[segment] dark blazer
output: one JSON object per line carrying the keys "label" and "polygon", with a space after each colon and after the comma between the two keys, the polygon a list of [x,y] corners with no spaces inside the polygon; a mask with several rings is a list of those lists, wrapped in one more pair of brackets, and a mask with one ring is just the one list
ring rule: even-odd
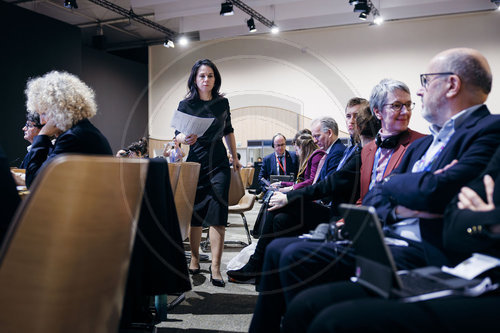
{"label": "dark blazer", "polygon": [[19,166],[20,169],[26,169],[30,160],[31,160],[33,153],[34,152],[30,149],[27,153],[23,159],[22,163]]}
{"label": "dark blazer", "polygon": [[15,183],[10,170],[7,158],[1,147],[0,148],[0,246],[1,244],[14,214],[20,202],[20,198],[18,195]]}
{"label": "dark blazer", "polygon": [[[258,178],[261,185],[262,191],[266,191],[266,185],[260,181],[263,178],[269,180],[271,175],[277,175],[278,171],[276,167],[276,156],[274,152],[264,157]],[[286,162],[286,175],[292,174],[297,175],[298,169],[298,158],[294,152],[291,153],[285,150]]]}
{"label": "dark blazer", "polygon": [[[424,154],[432,143],[433,137],[429,136],[417,140],[409,147],[400,164],[389,177],[376,186],[364,197],[363,204],[375,206],[382,221],[389,224],[397,222],[393,218],[393,210],[398,204],[414,210],[429,211],[434,213],[443,214],[446,206],[464,185],[482,173],[500,143],[500,115],[491,115],[485,104],[473,112],[456,128],[454,134],[444,149],[432,165],[430,171],[411,173],[413,166]],[[422,239],[442,250],[442,241],[443,219],[420,219],[420,228]],[[442,169],[456,159],[458,163],[442,173],[434,174],[436,170]],[[430,263],[432,263],[432,257],[427,257]]]}
{"label": "dark blazer", "polygon": [[309,201],[326,198],[325,201],[331,201],[332,214],[337,215],[336,207],[339,203],[356,202],[359,194],[359,179],[361,163],[361,147],[357,146],[354,151],[345,162],[341,169],[332,173],[325,179],[316,183],[316,184],[288,192],[287,197],[289,203],[296,201],[296,200]]}
{"label": "dark blazer", "polygon": [[343,154],[346,148],[344,144],[342,143],[340,139],[337,139],[332,145],[325,160],[325,162],[321,170],[320,169],[320,174],[318,178],[318,181],[325,179],[329,175],[334,172],[335,172],[343,156]]}
{"label": "dark blazer", "polygon": [[[487,202],[483,180],[484,175],[489,174],[495,182],[495,187],[493,195],[493,202],[495,206],[494,210],[483,212],[476,212],[466,209],[462,210],[457,207],[458,195],[447,206],[444,217],[444,226],[443,237],[445,250],[457,253],[457,256],[469,257],[470,253],[477,252],[486,253],[500,258],[500,238],[492,238],[488,236],[488,227],[492,225],[496,225],[500,224],[500,148],[498,148],[483,174],[466,185],[480,195],[485,202]],[[472,233],[467,232],[469,228],[476,231]]]}
{"label": "dark blazer", "polygon": [[57,155],[65,153],[73,153],[107,155],[112,155],[112,151],[107,139],[104,136],[88,119],[83,119],[72,127],[58,136],[53,146],[50,139],[47,135],[39,135],[34,138],[31,150],[33,153],[26,169],[26,185],[29,187],[41,168],[51,159]]}
{"label": "dark blazer", "polygon": [[[371,179],[375,155],[378,148],[374,141],[372,141],[362,148],[361,157],[362,163],[361,167],[360,190],[360,201],[368,192]],[[388,176],[400,163],[404,154],[411,143],[417,139],[425,136],[424,134],[408,129],[408,131],[399,138],[398,145],[393,149],[395,149],[388,164],[384,174],[384,177]]]}

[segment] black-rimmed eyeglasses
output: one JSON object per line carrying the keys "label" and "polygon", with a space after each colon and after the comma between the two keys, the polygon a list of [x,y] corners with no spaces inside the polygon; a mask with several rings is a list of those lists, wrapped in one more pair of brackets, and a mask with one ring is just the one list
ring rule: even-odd
{"label": "black-rimmed eyeglasses", "polygon": [[405,106],[406,110],[410,111],[415,107],[415,103],[413,102],[402,103],[400,102],[395,102],[391,104],[383,104],[383,106],[390,106],[393,111],[397,112],[401,111],[403,106]]}
{"label": "black-rimmed eyeglasses", "polygon": [[430,82],[429,77],[432,76],[439,76],[452,75],[456,75],[455,73],[451,72],[440,72],[436,73],[429,73],[421,74],[420,76],[420,80],[422,87],[426,88],[427,86]]}

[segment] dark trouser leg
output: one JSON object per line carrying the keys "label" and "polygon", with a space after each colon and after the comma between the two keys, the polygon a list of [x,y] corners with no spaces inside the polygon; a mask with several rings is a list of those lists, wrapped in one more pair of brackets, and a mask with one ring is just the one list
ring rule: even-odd
{"label": "dark trouser leg", "polygon": [[261,268],[264,258],[264,254],[267,247],[272,240],[283,237],[297,236],[306,232],[313,228],[320,223],[324,222],[328,222],[330,212],[329,208],[310,202],[302,203],[301,201],[297,201],[281,209],[274,212],[267,212],[264,218],[263,233],[258,242],[252,260],[254,265]]}
{"label": "dark trouser leg", "polygon": [[354,275],[354,258],[350,252],[345,248],[332,243],[305,241],[306,240],[289,245],[284,249],[280,258],[280,280],[287,305],[295,295],[301,291],[312,286],[330,282],[346,280]]}
{"label": "dark trouser leg", "polygon": [[324,284],[307,289],[299,293],[290,304],[283,319],[282,332],[290,333],[299,332],[306,332],[310,324],[319,313],[330,305],[346,300],[369,297],[369,295],[361,285],[347,282],[332,283]]}
{"label": "dark trouser leg", "polygon": [[289,244],[300,241],[298,238],[281,238],[275,240],[268,245],[266,252],[263,267],[262,269],[263,273],[257,289],[260,291],[249,331],[252,332],[275,332],[279,331],[281,317],[284,310],[284,299],[281,291],[281,287],[279,275],[279,260],[282,250]]}
{"label": "dark trouser leg", "polygon": [[487,297],[469,298],[460,297],[454,298],[446,298],[424,302],[408,303],[402,303],[398,301],[373,298],[367,298],[334,304],[326,308],[317,315],[306,332],[315,333],[333,332],[337,333],[352,332],[378,332],[382,333],[421,332],[451,333],[456,332],[498,332],[498,305],[500,301],[500,296],[485,296]]}

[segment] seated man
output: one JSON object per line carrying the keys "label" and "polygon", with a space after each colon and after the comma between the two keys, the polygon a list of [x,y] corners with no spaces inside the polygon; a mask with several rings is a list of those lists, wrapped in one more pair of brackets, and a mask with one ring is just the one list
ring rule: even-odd
{"label": "seated man", "polygon": [[[500,140],[500,117],[490,113],[484,103],[491,89],[491,72],[487,61],[479,52],[469,49],[453,49],[442,52],[433,58],[428,69],[430,74],[421,74],[422,87],[417,94],[422,97],[424,118],[430,122],[432,135],[415,141],[408,149],[397,169],[382,182],[374,184],[371,191],[364,197],[363,204],[375,206],[382,221],[392,225],[386,234],[403,240],[409,246],[403,247],[390,246],[399,269],[410,269],[424,266],[449,264],[452,258],[442,253],[442,220],[439,216],[460,188],[485,168]],[[280,276],[264,285],[264,278],[260,286],[264,291],[284,289],[287,304],[291,301],[296,293],[316,283],[340,280],[353,275],[353,259],[349,256],[337,256],[339,249],[334,242],[320,247],[305,245],[289,251],[281,245],[282,256],[271,253],[272,243],[266,255],[264,269],[278,271]],[[270,301],[260,294],[251,328],[258,330],[264,318],[279,325],[280,311],[284,310],[284,301],[277,292]],[[394,121],[399,122],[398,112],[388,113]],[[307,258],[296,265],[297,258]],[[410,217],[415,219],[396,223]],[[394,110],[394,103],[382,107],[390,106]]]}
{"label": "seated man", "polygon": [[[358,284],[347,282],[338,282],[310,288],[297,295],[291,303],[283,321],[283,332],[341,332],[350,331],[391,332],[416,331],[427,332],[431,331],[448,332],[497,332],[499,323],[497,314],[500,297],[498,293],[489,293],[477,298],[455,297],[407,304],[391,300],[380,299]],[[484,174],[465,187],[461,191],[447,207],[444,219],[444,245],[447,251],[461,254],[464,258],[469,256],[474,252],[480,252],[500,259],[500,191],[494,191],[494,179],[500,185],[500,149],[497,150]],[[493,272],[486,272],[491,277],[496,273],[498,278],[498,268]]]}
{"label": "seated man", "polygon": [[261,185],[261,190],[266,193],[267,185],[261,180],[264,179],[269,181],[271,175],[297,175],[298,167],[298,160],[296,154],[293,152],[291,153],[286,150],[286,140],[285,136],[278,132],[272,139],[272,148],[274,149],[274,153],[265,156],[263,160],[258,178]]}

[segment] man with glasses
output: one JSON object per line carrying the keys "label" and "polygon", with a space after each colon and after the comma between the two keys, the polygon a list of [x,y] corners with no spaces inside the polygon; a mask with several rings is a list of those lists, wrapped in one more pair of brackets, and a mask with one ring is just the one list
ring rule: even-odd
{"label": "man with glasses", "polygon": [[279,132],[272,137],[272,147],[274,152],[264,157],[258,178],[263,192],[266,192],[268,186],[262,180],[264,179],[269,181],[271,175],[296,175],[298,168],[298,161],[295,152],[291,153],[286,150],[286,139],[284,135]]}

